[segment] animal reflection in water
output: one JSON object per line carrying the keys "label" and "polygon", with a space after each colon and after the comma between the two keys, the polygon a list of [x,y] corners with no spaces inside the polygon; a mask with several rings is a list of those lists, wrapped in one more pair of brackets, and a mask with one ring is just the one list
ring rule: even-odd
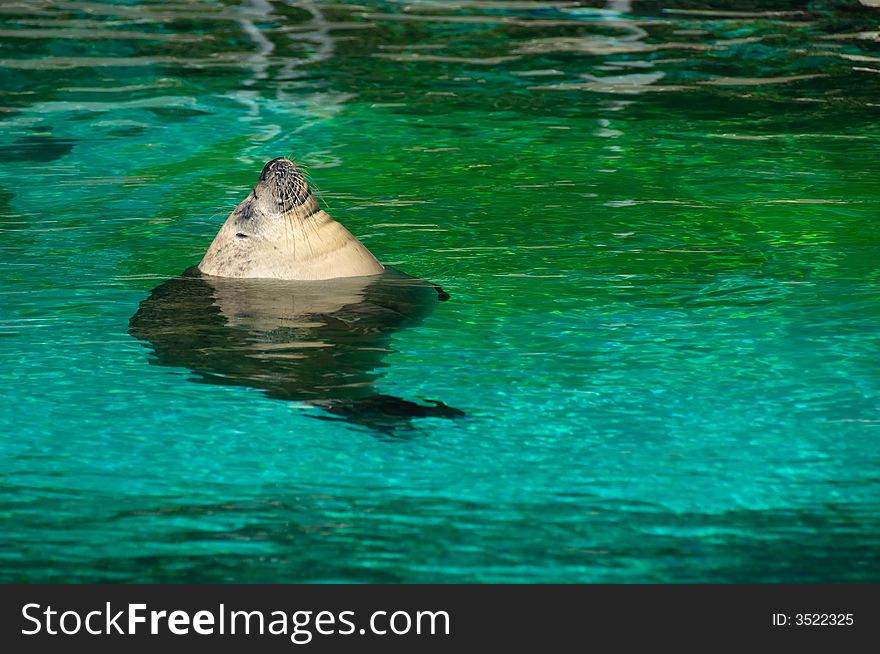
{"label": "animal reflection in water", "polygon": [[449,298],[439,287],[388,268],[378,275],[311,281],[228,278],[205,275],[193,268],[155,288],[130,321],[130,333],[153,349],[153,364],[188,367],[199,379],[210,383],[240,385],[262,389],[269,397],[305,403],[324,409],[326,419],[339,419],[390,434],[412,427],[412,418],[429,417],[453,418],[464,413],[437,401],[417,402],[375,392],[375,382],[379,379],[392,334],[399,329],[414,326],[430,313],[438,301]]}

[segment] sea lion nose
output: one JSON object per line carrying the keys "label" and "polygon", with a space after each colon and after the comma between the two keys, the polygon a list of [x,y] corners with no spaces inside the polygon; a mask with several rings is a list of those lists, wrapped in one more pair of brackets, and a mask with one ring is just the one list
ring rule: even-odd
{"label": "sea lion nose", "polygon": [[278,172],[286,172],[294,167],[293,162],[283,157],[279,157],[267,162],[260,175],[259,180],[264,182],[268,177],[269,173],[273,171]]}

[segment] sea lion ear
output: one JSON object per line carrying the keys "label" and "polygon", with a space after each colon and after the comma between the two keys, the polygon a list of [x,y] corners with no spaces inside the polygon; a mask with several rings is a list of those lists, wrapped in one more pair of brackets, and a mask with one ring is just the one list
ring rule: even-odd
{"label": "sea lion ear", "polygon": [[245,201],[235,209],[234,213],[238,218],[247,221],[254,219],[254,207],[252,202]]}

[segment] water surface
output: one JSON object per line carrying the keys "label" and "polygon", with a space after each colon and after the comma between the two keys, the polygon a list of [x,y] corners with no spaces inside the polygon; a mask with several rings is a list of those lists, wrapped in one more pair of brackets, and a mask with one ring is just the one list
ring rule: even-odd
{"label": "water surface", "polygon": [[[93,2],[44,0],[0,5],[0,370],[4,400],[0,405],[0,577],[3,581],[728,582],[880,582],[880,245],[875,224],[880,213],[880,12],[852,2],[698,1],[535,2],[522,0],[371,2]],[[327,420],[320,406],[273,397],[254,385],[201,383],[196,370],[152,364],[150,349],[127,333],[130,319],[153,289],[196,263],[227,215],[247,193],[266,160],[289,155],[305,166],[325,208],[385,262],[441,285],[452,295],[418,326],[394,332],[375,379],[377,392],[415,402],[435,398],[468,414],[465,419],[417,418],[404,433],[391,436],[349,421]]]}

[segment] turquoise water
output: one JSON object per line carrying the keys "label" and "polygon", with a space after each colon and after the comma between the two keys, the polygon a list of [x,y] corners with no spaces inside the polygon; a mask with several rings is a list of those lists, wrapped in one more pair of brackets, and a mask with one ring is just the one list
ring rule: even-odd
{"label": "turquoise water", "polygon": [[[0,293],[0,491],[1,581],[728,582],[880,582],[880,245],[875,224],[880,213],[880,12],[852,2],[530,2],[522,0],[434,2],[44,2],[0,5],[0,241],[3,284]],[[191,368],[158,363],[148,345],[129,334],[129,321],[152,290],[197,263],[226,216],[249,191],[266,160],[289,155],[306,168],[324,206],[387,264],[442,285],[451,296],[417,326],[395,331],[374,374],[376,392],[414,402],[432,398],[467,414],[463,417],[424,417],[390,433],[267,393],[260,385],[207,383]]]}

